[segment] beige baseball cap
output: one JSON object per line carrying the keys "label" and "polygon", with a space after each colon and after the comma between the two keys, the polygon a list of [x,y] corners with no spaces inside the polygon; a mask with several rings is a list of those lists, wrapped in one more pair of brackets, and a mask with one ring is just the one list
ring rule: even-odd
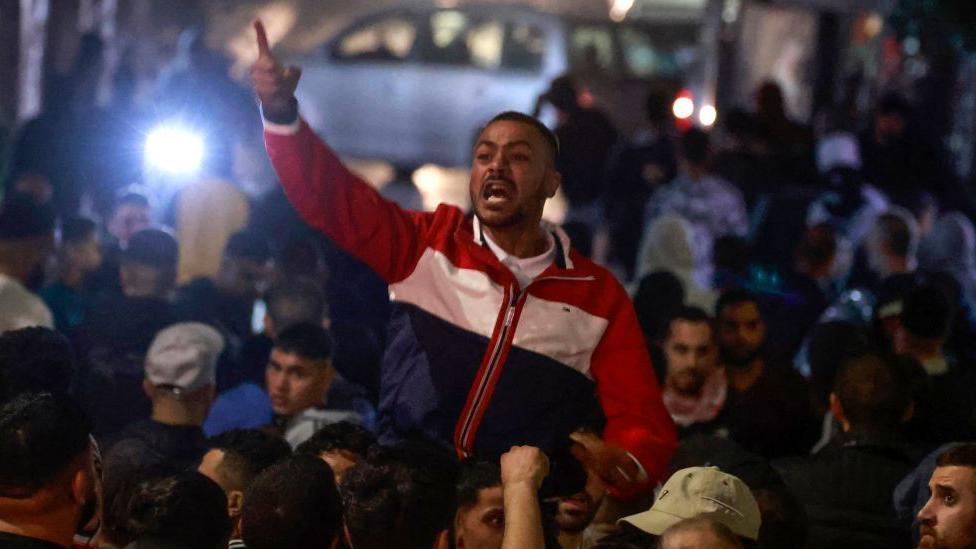
{"label": "beige baseball cap", "polygon": [[187,322],[172,325],[160,331],[155,337],[148,350],[145,361],[145,376],[150,383],[157,386],[166,386],[186,393],[190,393],[209,385],[214,385],[217,359],[224,347],[224,339],[217,330],[206,324],[195,322]]}
{"label": "beige baseball cap", "polygon": [[748,486],[739,478],[723,472],[716,467],[692,467],[677,471],[665,483],[652,507],[647,511],[620,519],[650,534],[661,535],[669,527],[685,519],[697,517],[706,517],[723,524],[737,535],[757,541],[761,522],[759,507]]}

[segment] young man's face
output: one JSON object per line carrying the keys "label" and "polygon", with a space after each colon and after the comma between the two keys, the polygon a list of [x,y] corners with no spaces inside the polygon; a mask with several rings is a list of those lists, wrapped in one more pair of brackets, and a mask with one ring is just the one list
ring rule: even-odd
{"label": "young man's face", "polygon": [[83,272],[90,272],[98,269],[102,261],[102,253],[97,239],[97,235],[93,232],[90,236],[83,240],[78,242],[66,245],[66,247],[70,261]]}
{"label": "young man's face", "polygon": [[150,224],[149,210],[148,207],[136,204],[128,203],[119,206],[115,211],[108,227],[109,231],[118,241],[124,245],[129,241],[133,234],[143,229],[149,228]]}
{"label": "young man's face", "polygon": [[734,368],[747,366],[761,354],[765,338],[765,325],[760,314],[757,304],[750,300],[725,306],[719,314],[718,321],[718,334],[719,348],[726,365]]}
{"label": "young man's face", "polygon": [[918,515],[921,536],[918,549],[968,549],[976,547],[976,493],[974,493],[974,468],[961,466],[936,467],[929,484],[931,494],[930,498]]}
{"label": "young man's face", "polygon": [[503,496],[501,486],[480,489],[476,503],[470,506],[459,508],[455,520],[455,544],[458,549],[499,549],[502,544],[505,523],[503,505]]}
{"label": "young man's face", "polygon": [[675,319],[670,324],[668,335],[664,343],[664,348],[667,364],[666,385],[674,390],[684,394],[695,394],[699,393],[706,379],[712,374],[716,367],[717,350],[712,337],[712,329],[709,323]]}
{"label": "young man's face", "polygon": [[481,133],[475,146],[469,184],[469,191],[474,212],[485,226],[502,228],[527,223],[537,224],[540,219],[545,201],[554,195],[559,185],[560,179],[554,167],[549,145],[537,129],[523,122],[511,121],[498,121],[490,125]]}
{"label": "young man's face", "polygon": [[266,370],[266,383],[271,400],[274,413],[289,416],[295,415],[309,408],[322,405],[333,378],[333,371],[329,360],[314,360],[274,348]]}

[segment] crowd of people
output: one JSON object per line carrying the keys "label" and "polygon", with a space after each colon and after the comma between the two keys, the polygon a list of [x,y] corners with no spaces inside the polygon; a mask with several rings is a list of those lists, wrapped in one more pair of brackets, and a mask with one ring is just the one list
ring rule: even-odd
{"label": "crowd of people", "polygon": [[[868,118],[823,114],[810,129],[788,118],[779,88],[768,83],[757,92],[755,109],[729,111],[714,131],[675,128],[662,95],[649,95],[644,130],[632,138],[620,137],[597,108],[586,105],[573,77],[560,77],[541,98],[559,113],[553,130],[524,114],[504,112],[488,123],[474,144],[471,181],[472,215],[447,205],[427,213],[402,210],[356,176],[302,121],[293,93],[301,71],[278,64],[257,24],[260,56],[250,75],[262,112],[267,149],[282,186],[259,200],[248,200],[227,169],[202,175],[160,204],[137,187],[99,180],[80,163],[36,154],[49,120],[63,119],[81,97],[59,104],[22,132],[0,211],[0,547],[180,548],[593,548],[968,548],[976,543],[976,235],[939,153],[916,131],[911,103],[895,93],[884,95]],[[561,185],[570,203],[564,228],[541,221],[542,207]],[[173,97],[199,86],[200,70],[167,77]],[[240,120],[226,108],[228,134],[261,129],[254,112]],[[86,196],[107,203],[86,210]]]}

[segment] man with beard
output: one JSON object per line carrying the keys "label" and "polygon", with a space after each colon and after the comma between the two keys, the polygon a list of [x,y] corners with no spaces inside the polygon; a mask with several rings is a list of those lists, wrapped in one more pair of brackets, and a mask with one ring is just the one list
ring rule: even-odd
{"label": "man with beard", "polygon": [[920,525],[920,536],[919,549],[964,549],[976,547],[976,443],[967,443],[950,448],[939,455],[936,462],[937,466],[929,482],[931,496],[926,504],[918,514]]}
{"label": "man with beard", "polygon": [[49,208],[36,204],[31,199],[15,195],[6,199],[0,208],[0,332],[34,326],[53,328],[53,315],[43,301],[27,287],[38,287],[43,280],[43,265],[54,249],[54,214]]}
{"label": "man with beard", "polygon": [[724,422],[728,427],[730,438],[749,450],[770,459],[776,457],[808,453],[817,435],[817,422],[811,409],[808,390],[802,377],[787,365],[770,363],[765,356],[766,330],[757,299],[746,290],[731,290],[720,297],[716,305],[717,329],[720,359],[728,380],[728,396],[723,414]]}
{"label": "man with beard", "polygon": [[[554,167],[559,145],[551,131],[531,116],[510,111],[492,118],[475,140],[469,187],[474,216],[468,218],[457,206],[441,205],[432,213],[408,212],[385,200],[365,182],[351,173],[299,116],[295,91],[301,70],[280,65],[271,54],[262,24],[256,23],[260,55],[250,73],[263,109],[267,149],[288,197],[303,219],[371,268],[389,284],[394,310],[381,377],[379,431],[385,444],[413,433],[452,447],[459,457],[478,456],[494,460],[515,444],[536,446],[552,458],[551,495],[577,493],[584,481],[583,471],[570,456],[570,450],[621,495],[645,491],[660,478],[676,443],[673,425],[665,410],[633,308],[625,291],[610,273],[576,252],[563,230],[541,221],[544,202],[556,193],[562,178]],[[568,437],[576,427],[601,410],[608,423],[603,436]]]}
{"label": "man with beard", "polygon": [[0,546],[11,549],[71,547],[76,533],[88,524],[96,512],[99,483],[97,447],[90,435],[91,427],[85,414],[69,397],[47,393],[23,393],[0,407]]}
{"label": "man with beard", "polygon": [[714,341],[712,321],[703,310],[692,307],[687,307],[680,310],[671,318],[663,344],[667,367],[662,395],[666,407],[679,429],[679,438],[695,433],[713,433],[718,427],[717,419],[725,403],[727,395],[727,382],[724,370],[717,365],[717,348]]}

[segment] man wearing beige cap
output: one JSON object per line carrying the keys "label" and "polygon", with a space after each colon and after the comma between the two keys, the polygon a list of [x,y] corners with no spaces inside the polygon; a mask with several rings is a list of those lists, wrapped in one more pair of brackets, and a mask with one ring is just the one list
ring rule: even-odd
{"label": "man wearing beige cap", "polygon": [[677,471],[669,478],[660,491],[652,507],[647,511],[622,518],[621,522],[626,522],[645,532],[659,536],[671,527],[684,520],[698,517],[710,519],[725,526],[741,539],[747,547],[758,540],[761,518],[759,507],[748,486],[738,478],[723,472],[716,467],[692,467]]}
{"label": "man wearing beige cap", "polygon": [[152,404],[152,414],[150,419],[133,423],[124,429],[120,439],[110,447],[105,462],[106,478],[116,478],[134,469],[162,463],[180,468],[195,467],[206,450],[205,438],[201,427],[214,397],[216,361],[224,347],[223,337],[213,328],[203,323],[178,323],[161,330],[155,337],[146,355],[144,389]]}

